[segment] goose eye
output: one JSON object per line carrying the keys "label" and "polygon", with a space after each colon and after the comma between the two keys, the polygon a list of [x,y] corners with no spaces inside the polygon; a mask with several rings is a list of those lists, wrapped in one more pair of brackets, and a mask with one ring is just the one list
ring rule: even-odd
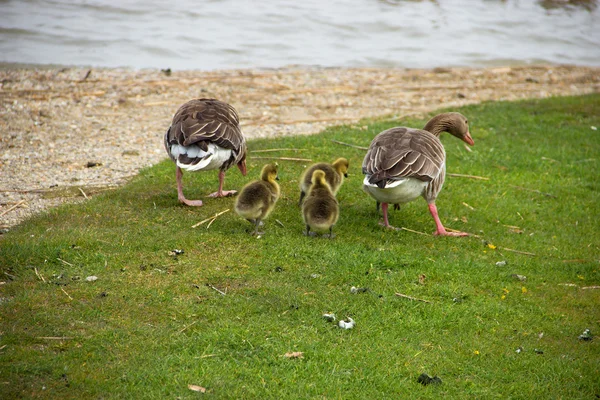
{"label": "goose eye", "polygon": [[465,124],[468,124],[468,120],[465,120]]}

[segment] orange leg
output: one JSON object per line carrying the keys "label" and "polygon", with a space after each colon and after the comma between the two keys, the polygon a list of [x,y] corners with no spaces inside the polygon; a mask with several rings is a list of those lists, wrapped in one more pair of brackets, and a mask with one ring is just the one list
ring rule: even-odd
{"label": "orange leg", "polygon": [[235,195],[237,192],[236,190],[224,191],[223,192],[223,187],[225,175],[224,171],[220,170],[219,173],[219,187],[218,191],[209,195],[209,197],[226,197]]}
{"label": "orange leg", "polygon": [[203,202],[200,200],[190,200],[186,199],[183,193],[182,183],[182,179],[183,173],[180,167],[177,167],[176,170],[177,189],[178,193],[178,201],[189,206],[202,206]]}
{"label": "orange leg", "polygon": [[446,236],[468,236],[469,234],[465,232],[447,232],[439,218],[437,208],[435,203],[428,204],[429,210],[431,214],[434,219],[436,226],[436,232],[432,233],[435,235]]}
{"label": "orange leg", "polygon": [[381,203],[381,207],[383,214],[383,218],[384,220],[382,224],[380,221],[380,225],[381,225],[387,228],[393,229],[397,229],[389,224],[388,215],[388,203]]}

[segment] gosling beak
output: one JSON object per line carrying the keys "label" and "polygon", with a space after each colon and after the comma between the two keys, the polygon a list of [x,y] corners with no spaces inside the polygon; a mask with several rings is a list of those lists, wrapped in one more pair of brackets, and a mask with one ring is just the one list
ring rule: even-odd
{"label": "gosling beak", "polygon": [[471,136],[469,131],[467,131],[467,132],[463,138],[461,139],[465,142],[471,146],[475,145],[474,144],[474,142]]}

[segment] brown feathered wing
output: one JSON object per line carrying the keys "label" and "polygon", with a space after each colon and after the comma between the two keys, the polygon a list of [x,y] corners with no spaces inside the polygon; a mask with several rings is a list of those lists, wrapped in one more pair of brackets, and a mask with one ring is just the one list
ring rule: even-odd
{"label": "brown feathered wing", "polygon": [[246,142],[239,125],[239,118],[235,109],[227,103],[214,99],[194,99],[182,105],[173,118],[172,123],[165,136],[165,144],[168,150],[169,145],[178,144],[184,146],[196,145],[204,151],[208,151],[208,143],[213,143],[223,148],[232,150],[232,156],[220,169],[227,169],[232,165],[241,161],[246,156]]}
{"label": "brown feathered wing", "polygon": [[372,142],[364,159],[362,168],[363,174],[367,175],[369,183],[376,185],[384,189],[387,184],[395,180],[412,177],[427,182],[435,181],[445,169],[445,152],[442,144],[438,138],[427,131],[402,127],[397,127],[385,131],[377,135]]}

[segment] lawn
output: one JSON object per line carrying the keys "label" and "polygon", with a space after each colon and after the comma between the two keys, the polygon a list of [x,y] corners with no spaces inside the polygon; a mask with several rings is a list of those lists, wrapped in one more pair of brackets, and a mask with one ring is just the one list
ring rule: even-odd
{"label": "lawn", "polygon": [[[600,95],[484,104],[456,109],[469,118],[474,145],[469,152],[461,141],[444,133],[448,173],[472,176],[449,176],[436,204],[445,227],[473,233],[469,238],[432,237],[435,226],[423,198],[390,212],[390,223],[407,230],[385,230],[374,201],[362,191],[361,162],[366,151],[334,142],[366,147],[378,132],[396,125],[423,127],[426,120],[365,120],[355,126],[333,127],[318,135],[249,141],[248,176],[232,168],[227,174],[225,187],[232,190],[257,177],[264,163],[278,161],[282,195],[259,238],[248,235],[251,225],[233,212],[234,198],[214,199],[204,197],[218,188],[216,171],[184,175],[184,189],[188,199],[204,198],[203,208],[183,207],[177,201],[174,164],[167,160],[143,171],[124,187],[100,194],[85,203],[58,207],[25,222],[0,238],[0,397],[65,399],[216,398],[248,399],[317,398],[362,399],[407,398],[595,398],[600,396],[600,336],[590,340],[578,339],[585,329],[600,335],[600,131]],[[340,216],[333,239],[306,237],[298,204],[300,172],[310,163],[343,157],[350,159],[349,175],[339,192]],[[323,319],[324,312],[355,319],[355,328],[344,330]],[[417,378],[423,373],[441,378],[441,384],[421,385]],[[230,210],[194,228],[195,224],[226,210]]]}

